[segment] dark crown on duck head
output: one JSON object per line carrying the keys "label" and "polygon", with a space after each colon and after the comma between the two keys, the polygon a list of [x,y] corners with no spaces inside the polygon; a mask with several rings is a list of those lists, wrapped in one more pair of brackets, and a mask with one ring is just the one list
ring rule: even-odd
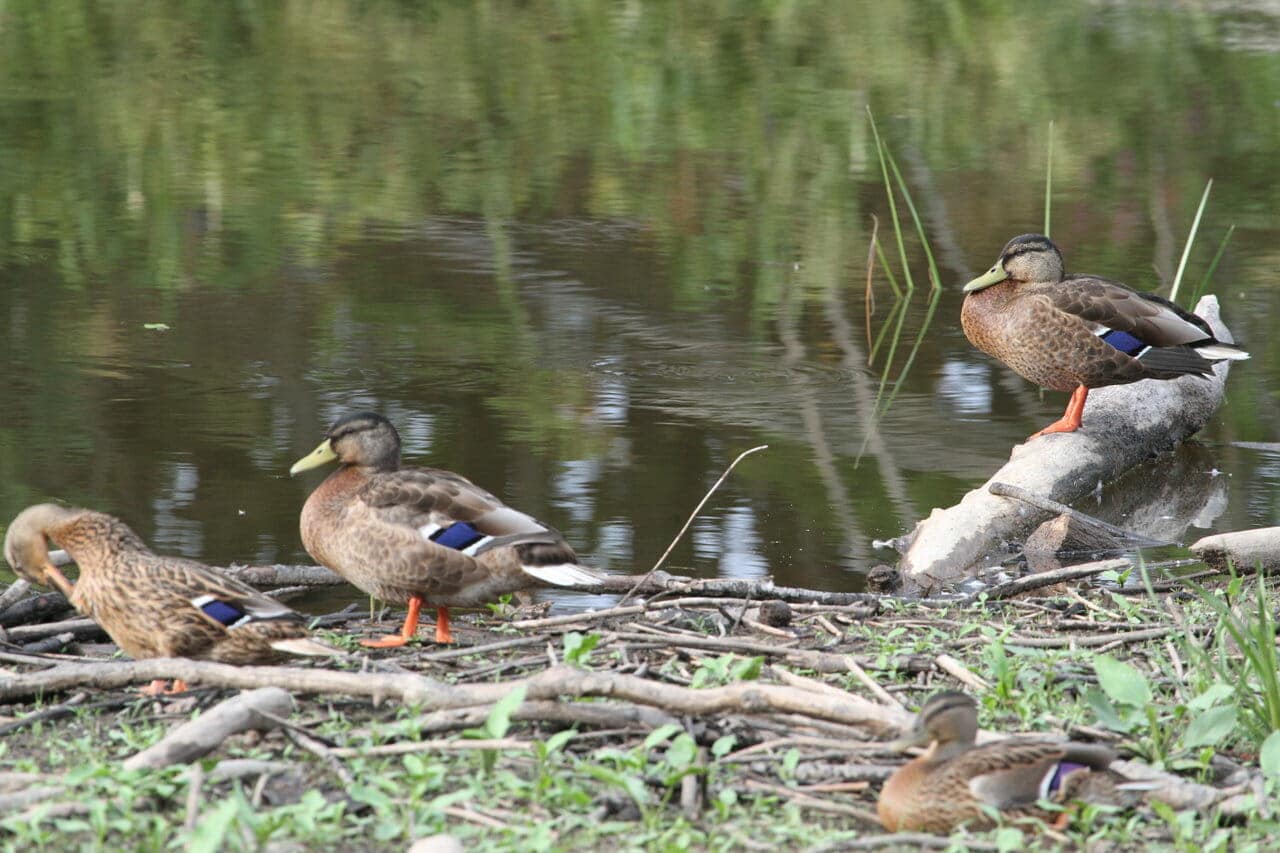
{"label": "dark crown on duck head", "polygon": [[377,468],[394,468],[398,466],[400,455],[400,438],[396,429],[386,418],[374,412],[362,411],[343,416],[334,423],[327,432],[327,437],[340,462]]}

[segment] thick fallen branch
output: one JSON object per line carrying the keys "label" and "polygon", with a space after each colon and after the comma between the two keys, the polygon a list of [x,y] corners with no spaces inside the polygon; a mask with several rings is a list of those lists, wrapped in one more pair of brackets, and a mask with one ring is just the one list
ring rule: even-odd
{"label": "thick fallen branch", "polygon": [[[72,606],[60,592],[51,592],[17,600],[5,607],[0,613],[0,626],[7,628],[15,626],[44,621],[58,616],[72,610]],[[17,588],[17,584],[9,589]]]}
{"label": "thick fallen branch", "polygon": [[1117,558],[1086,563],[1027,575],[988,588],[977,593],[973,596],[975,600],[980,597],[989,600],[1003,599],[1052,585],[1093,576],[1106,571],[1120,571],[1133,565],[1128,559]]}
{"label": "thick fallen branch", "polygon": [[12,700],[84,687],[117,688],[158,679],[182,679],[193,685],[246,689],[273,686],[302,693],[340,694],[397,700],[431,710],[491,704],[521,686],[527,687],[526,700],[552,700],[562,697],[610,697],[626,702],[660,708],[669,713],[702,716],[723,713],[790,713],[862,727],[877,735],[896,734],[912,717],[900,709],[885,708],[853,694],[841,696],[778,685],[746,682],[696,690],[616,673],[587,671],[560,665],[524,679],[498,683],[452,685],[411,673],[362,673],[274,666],[243,667],[173,658],[163,658],[131,662],[62,665],[45,671],[17,676],[0,683],[0,700]]}
{"label": "thick fallen branch", "polygon": [[1189,548],[1207,564],[1218,571],[1226,571],[1228,560],[1239,572],[1250,572],[1260,565],[1264,571],[1273,571],[1280,567],[1280,526],[1213,535],[1200,539]]}
{"label": "thick fallen branch", "polygon": [[224,701],[195,719],[177,726],[157,743],[125,760],[122,765],[126,770],[158,768],[181,763],[188,763],[207,754],[220,746],[229,736],[248,730],[271,730],[279,724],[272,718],[288,715],[294,705],[288,692],[277,687],[264,687],[243,693]]}
{"label": "thick fallen branch", "polygon": [[[1065,504],[1093,490],[1099,482],[1109,482],[1145,459],[1171,449],[1201,429],[1219,407],[1228,370],[1228,362],[1220,362],[1209,379],[1190,376],[1168,381],[1146,380],[1135,384],[1098,389],[1090,393],[1082,428],[1076,432],[1052,434],[1026,441],[1013,449],[1011,460],[986,483],[967,494],[957,506],[935,510],[930,517],[918,523],[899,567],[908,581],[925,590],[960,580],[969,567],[983,559],[998,542],[1020,537],[1044,515],[1019,502],[991,494],[988,486],[995,481],[1011,485]],[[1195,308],[1223,341],[1233,340],[1220,320],[1217,298],[1206,295]]]}
{"label": "thick fallen branch", "polygon": [[327,568],[319,566],[292,565],[253,566],[234,564],[218,569],[223,573],[258,587],[343,585],[348,582]]}

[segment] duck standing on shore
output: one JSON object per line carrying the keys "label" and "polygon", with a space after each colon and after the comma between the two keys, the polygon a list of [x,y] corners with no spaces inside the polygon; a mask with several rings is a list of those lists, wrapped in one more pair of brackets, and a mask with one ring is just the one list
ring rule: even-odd
{"label": "duck standing on shore", "polygon": [[408,604],[408,613],[399,634],[361,642],[368,647],[402,646],[415,635],[421,607],[428,602],[437,608],[436,643],[452,643],[448,607],[479,606],[496,600],[499,596],[541,584],[566,587],[593,586],[599,579],[579,564],[575,553],[558,531],[503,503],[459,474],[432,468],[401,467],[399,434],[387,419],[370,411],[345,416],[333,424],[320,446],[290,467],[291,476],[335,460],[341,465],[312,492],[302,510],[300,524],[303,546],[315,559],[367,593],[385,601]]}

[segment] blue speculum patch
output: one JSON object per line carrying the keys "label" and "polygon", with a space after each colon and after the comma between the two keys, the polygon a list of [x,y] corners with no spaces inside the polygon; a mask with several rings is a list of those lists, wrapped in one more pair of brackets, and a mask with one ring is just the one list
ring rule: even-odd
{"label": "blue speculum patch", "polygon": [[1128,332],[1117,330],[1111,330],[1100,336],[1103,341],[1123,352],[1132,356],[1136,355],[1149,346]]}
{"label": "blue speculum patch", "polygon": [[245,616],[240,610],[225,602],[217,600],[212,600],[202,605],[201,609],[204,613],[227,627]]}
{"label": "blue speculum patch", "polygon": [[437,532],[430,537],[435,543],[457,550],[461,550],[484,538],[484,534],[466,522],[457,522],[452,525]]}

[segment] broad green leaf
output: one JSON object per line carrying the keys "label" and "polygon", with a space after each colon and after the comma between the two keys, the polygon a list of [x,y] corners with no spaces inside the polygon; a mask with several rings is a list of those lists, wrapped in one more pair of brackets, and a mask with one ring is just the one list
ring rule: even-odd
{"label": "broad green leaf", "polygon": [[697,756],[697,743],[688,733],[682,733],[673,740],[666,753],[666,760],[669,765],[676,768],[684,768],[693,764]]}
{"label": "broad green leaf", "polygon": [[1224,700],[1231,697],[1235,692],[1235,687],[1221,682],[1217,682],[1205,691],[1188,702],[1187,706],[1189,710],[1198,711],[1203,711],[1218,705]]}
{"label": "broad green leaf", "polygon": [[510,718],[523,702],[527,686],[521,685],[503,697],[495,704],[486,721],[485,730],[493,738],[501,738],[505,736],[510,727]]}
{"label": "broad green leaf", "polygon": [[1112,701],[1135,708],[1146,707],[1152,700],[1151,692],[1146,678],[1139,670],[1108,655],[1097,655],[1094,660],[1094,666],[1101,688]]}
{"label": "broad green leaf", "polygon": [[1183,737],[1183,744],[1187,749],[1203,746],[1216,746],[1234,730],[1237,717],[1237,709],[1233,704],[1207,709],[1192,720]]}
{"label": "broad green leaf", "polygon": [[666,724],[656,729],[647,736],[643,744],[645,750],[651,749],[669,739],[678,733],[682,731],[681,726],[674,724]]}
{"label": "broad green leaf", "polygon": [[578,632],[568,632],[563,639],[564,651],[563,655],[565,662],[577,665],[585,664],[589,658],[591,653],[601,640],[600,635],[595,633],[584,635]]}
{"label": "broad green leaf", "polygon": [[1259,761],[1262,772],[1267,776],[1276,779],[1280,779],[1280,731],[1273,731],[1264,741],[1260,750]]}
{"label": "broad green leaf", "polygon": [[1096,688],[1090,688],[1085,692],[1086,699],[1101,725],[1114,731],[1127,732],[1132,728],[1132,724],[1120,716],[1115,708],[1102,691]]}
{"label": "broad green leaf", "polygon": [[235,798],[226,798],[205,815],[194,828],[186,848],[191,853],[217,853],[222,847],[236,817],[238,804]]}
{"label": "broad green leaf", "polygon": [[556,733],[550,737],[545,742],[546,754],[549,755],[563,748],[578,732],[574,729],[567,729]]}
{"label": "broad green leaf", "polygon": [[756,656],[743,660],[737,661],[730,670],[731,679],[736,681],[741,680],[754,680],[758,678],[762,669],[764,660],[763,656]]}
{"label": "broad green leaf", "polygon": [[712,745],[710,750],[713,757],[718,759],[723,757],[733,750],[737,741],[736,735],[724,735],[716,740]]}

